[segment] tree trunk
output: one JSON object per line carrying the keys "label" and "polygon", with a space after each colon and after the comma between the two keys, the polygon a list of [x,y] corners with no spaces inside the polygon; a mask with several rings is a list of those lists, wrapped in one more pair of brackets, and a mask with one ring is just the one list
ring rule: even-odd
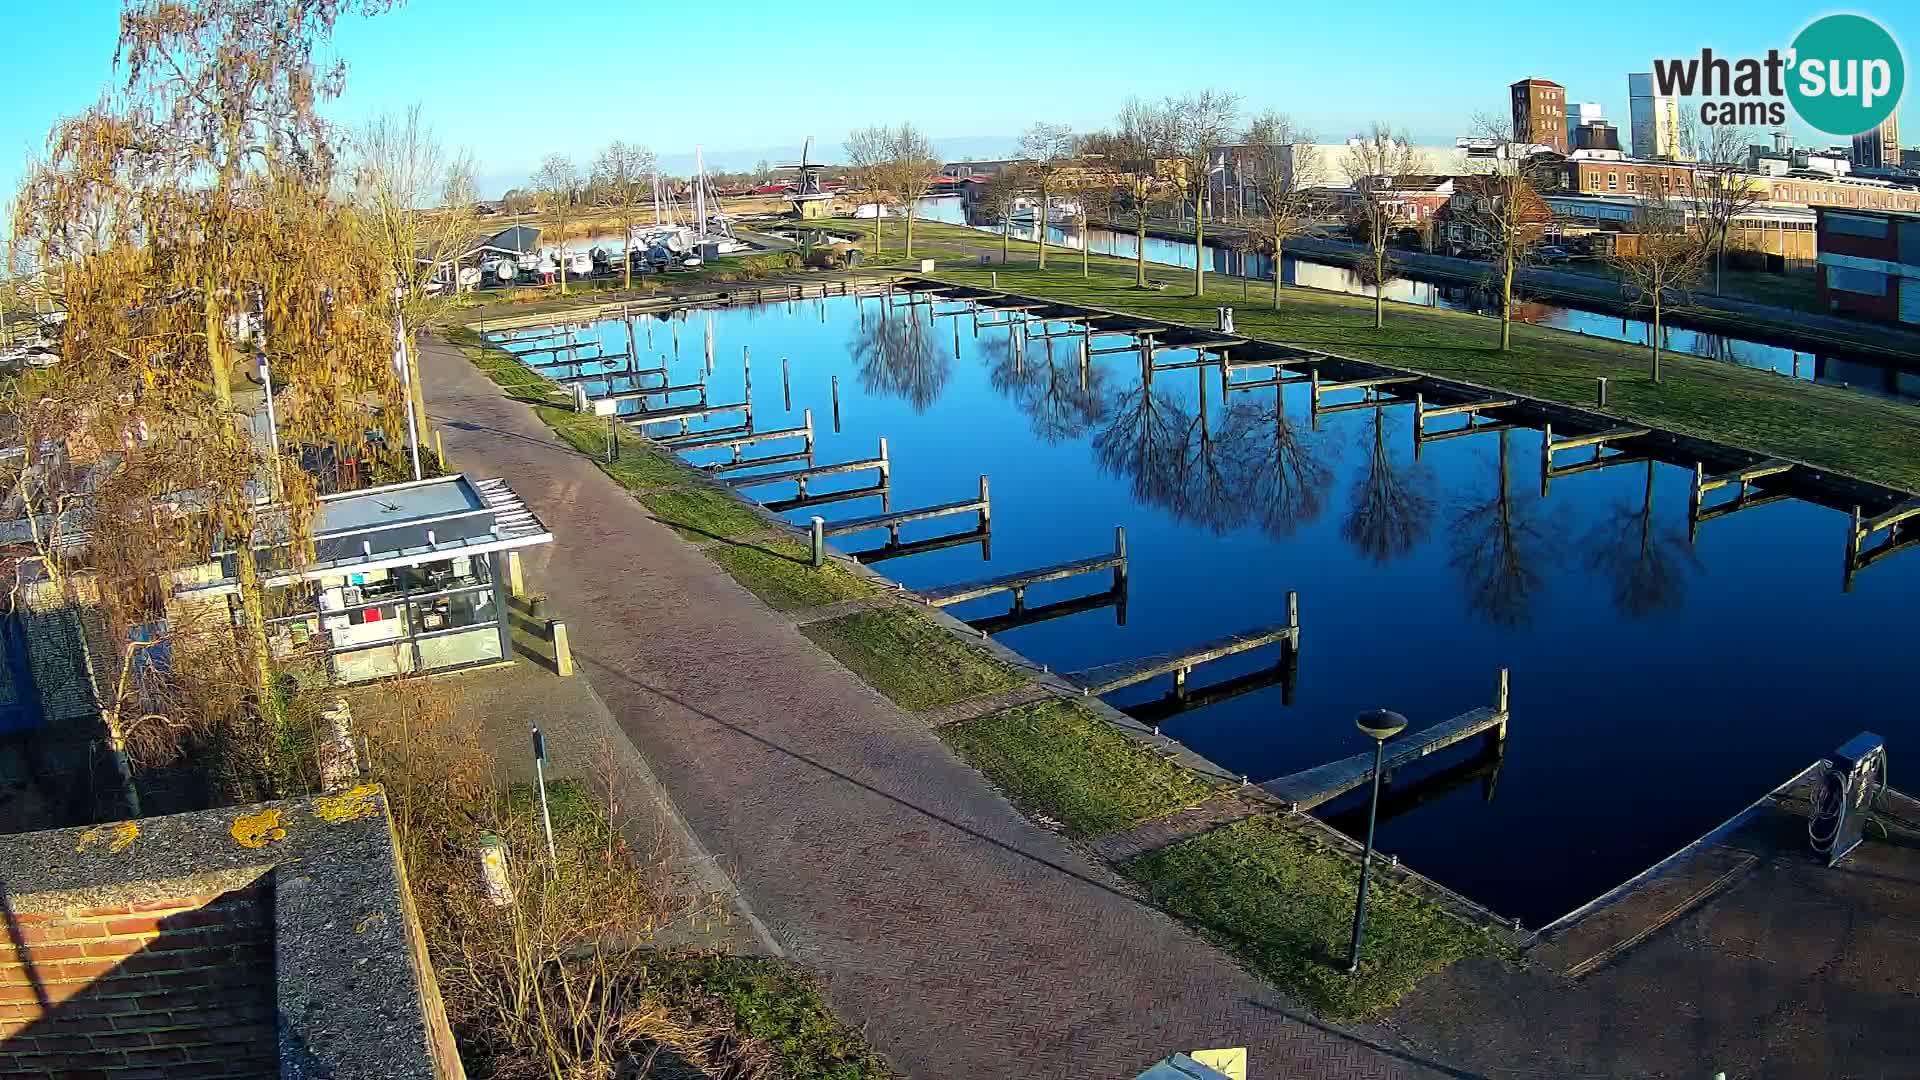
{"label": "tree trunk", "polygon": [[1050,193],[1043,185],[1042,190],[1042,204],[1036,216],[1036,240],[1038,247],[1038,268],[1044,271],[1046,254],[1046,229],[1049,216]]}
{"label": "tree trunk", "polygon": [[883,208],[877,192],[873,196],[874,216],[874,248],[876,256],[882,250],[881,215]]}
{"label": "tree trunk", "polygon": [[905,223],[905,246],[904,253],[908,258],[912,258],[912,226],[914,219],[914,198],[910,195],[904,199]]}
{"label": "tree trunk", "polygon": [[1376,240],[1375,253],[1375,281],[1373,285],[1375,291],[1374,326],[1375,330],[1383,328],[1384,278],[1385,247]]}
{"label": "tree trunk", "polygon": [[1515,272],[1515,258],[1510,245],[1503,266],[1503,284],[1501,308],[1501,328],[1500,351],[1505,352],[1510,350],[1511,332],[1512,289]]}
{"label": "tree trunk", "polygon": [[1002,261],[1003,265],[1008,262],[1010,255],[1010,208],[1002,208],[1002,234],[1003,240]]}
{"label": "tree trunk", "polygon": [[1079,217],[1079,223],[1081,235],[1083,281],[1090,279],[1090,230],[1088,224],[1088,216],[1085,211],[1084,201],[1081,205],[1081,213]]}
{"label": "tree trunk", "polygon": [[1146,209],[1143,201],[1136,206],[1136,287],[1146,288],[1148,284],[1144,255],[1146,235]]}
{"label": "tree trunk", "polygon": [[[633,233],[632,224],[632,204],[629,203],[627,215],[623,217],[623,225],[625,230],[622,247],[623,269],[623,290],[632,290],[632,268],[631,249]],[[636,367],[638,361],[632,361]]]}
{"label": "tree trunk", "polygon": [[1657,385],[1661,380],[1661,331],[1662,315],[1661,298],[1657,288],[1653,294],[1653,317],[1650,336],[1652,348],[1652,378]]}
{"label": "tree trunk", "polygon": [[1274,235],[1275,249],[1273,257],[1273,295],[1274,309],[1279,311],[1283,271],[1283,232],[1280,228],[1276,227]]}
{"label": "tree trunk", "polygon": [[414,347],[412,335],[414,331],[405,325],[403,317],[401,325],[401,333],[405,342],[406,372],[414,415],[415,429],[423,438],[429,430],[423,387],[417,355],[418,349]]}
{"label": "tree trunk", "polygon": [[1205,259],[1203,203],[1201,197],[1196,197],[1195,208],[1195,245],[1196,249],[1195,282],[1195,297],[1204,296],[1204,263]]}

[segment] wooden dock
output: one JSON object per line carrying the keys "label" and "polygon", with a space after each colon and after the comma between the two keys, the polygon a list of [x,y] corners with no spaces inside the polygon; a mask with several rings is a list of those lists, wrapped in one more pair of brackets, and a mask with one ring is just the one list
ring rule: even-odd
{"label": "wooden dock", "polygon": [[665,377],[667,369],[663,367],[643,369],[621,368],[605,371],[559,376],[547,376],[548,381],[561,385],[588,384],[595,382],[610,382],[620,379],[638,379],[642,377],[656,375]]}
{"label": "wooden dock", "polygon": [[[1623,451],[1610,454],[1605,452],[1618,449],[1612,444],[1623,440],[1639,438],[1650,434],[1650,429],[1642,427],[1618,426],[1586,434],[1558,439],[1554,437],[1552,423],[1542,425],[1541,456],[1541,497],[1547,497],[1551,480],[1621,465],[1646,462],[1651,459],[1645,454],[1630,454]],[[1589,447],[1595,452],[1592,459],[1570,466],[1554,466],[1553,459],[1556,454]]]}
{"label": "wooden dock", "polygon": [[[1915,530],[1908,524],[1920,518],[1920,497],[1905,501],[1882,513],[1863,519],[1860,506],[1854,507],[1849,531],[1846,569],[1843,578],[1843,591],[1851,591],[1854,574],[1896,553],[1920,545],[1920,530]],[[1885,531],[1888,538],[1870,549],[1866,546],[1874,534]]]}
{"label": "wooden dock", "polygon": [[1447,405],[1427,406],[1424,393],[1416,393],[1414,399],[1414,444],[1416,459],[1420,454],[1423,444],[1431,438],[1426,431],[1429,420],[1455,416],[1466,416],[1467,427],[1452,429],[1432,437],[1475,433],[1486,429],[1476,426],[1482,412],[1513,407],[1519,404],[1518,399],[1511,397],[1486,398]]}
{"label": "wooden dock", "polygon": [[884,511],[890,502],[890,482],[882,481],[866,487],[831,492],[805,494],[786,499],[763,501],[762,506],[769,511],[776,513],[784,513],[792,510],[822,506],[877,497],[881,499]]}
{"label": "wooden dock", "polygon": [[665,423],[679,422],[682,426],[682,431],[686,434],[686,424],[690,420],[736,412],[744,413],[747,425],[751,424],[752,407],[750,401],[715,405],[711,404],[695,405],[649,410],[631,414],[620,414],[620,418],[639,428]]}
{"label": "wooden dock", "polygon": [[730,486],[741,488],[788,483],[795,483],[799,496],[806,496],[809,481],[823,477],[873,470],[878,472],[881,486],[890,483],[890,462],[888,454],[887,440],[883,437],[879,441],[879,452],[876,457],[762,474],[731,478],[726,481]]}
{"label": "wooden dock", "polygon": [[948,534],[919,540],[896,543],[890,542],[877,548],[848,552],[849,557],[863,564],[867,564],[961,546],[982,545],[982,560],[991,559],[991,527],[955,534]]}
{"label": "wooden dock", "polygon": [[597,402],[641,401],[650,398],[666,397],[686,393],[698,393],[698,403],[703,406],[707,404],[708,385],[704,382],[700,382],[652,387],[642,387],[634,390],[603,394],[590,399]]}
{"label": "wooden dock", "polygon": [[[1509,716],[1507,705],[1507,675],[1502,669],[1497,704],[1480,707],[1423,730],[1394,739],[1387,746],[1382,768],[1387,773],[1477,736],[1485,736],[1494,744],[1505,741]],[[1257,786],[1292,810],[1307,811],[1369,783],[1372,777],[1373,751],[1369,750],[1338,760],[1262,783]]]}
{"label": "wooden dock", "polygon": [[1117,625],[1126,626],[1127,594],[1124,589],[1109,589],[1102,592],[1032,606],[1018,605],[1004,613],[965,620],[968,626],[984,634],[991,635],[1064,617],[1111,607],[1115,609]]}
{"label": "wooden dock", "polygon": [[1059,581],[1107,570],[1113,570],[1113,589],[1122,590],[1126,587],[1127,559],[1124,527],[1116,527],[1115,550],[1111,553],[975,581],[922,590],[918,594],[931,606],[944,607],[1005,592],[1012,592],[1016,608],[1023,607],[1026,589],[1034,585]]}
{"label": "wooden dock", "polygon": [[1297,653],[1290,651],[1283,662],[1184,693],[1169,693],[1159,698],[1139,705],[1124,707],[1121,711],[1158,731],[1160,725],[1175,716],[1225,702],[1278,685],[1281,689],[1281,706],[1292,706],[1298,671]]}
{"label": "wooden dock", "polygon": [[680,436],[666,436],[655,441],[677,453],[687,453],[720,449],[733,451],[732,461],[742,461],[741,450],[746,447],[774,441],[796,438],[802,439],[807,452],[813,449],[815,436],[811,408],[803,412],[803,423],[799,427],[752,432],[713,434],[698,432]]}
{"label": "wooden dock", "polygon": [[983,530],[989,528],[991,509],[988,478],[984,473],[979,479],[979,494],[977,498],[920,508],[871,515],[824,524],[823,533],[827,536],[840,536],[883,528],[888,531],[890,543],[900,544],[899,530],[902,525],[916,522],[972,513],[977,515],[977,528]]}
{"label": "wooden dock", "polygon": [[[1696,462],[1690,496],[1689,519],[1689,542],[1696,541],[1700,524],[1789,498],[1785,492],[1756,492],[1751,486],[1760,480],[1784,474],[1796,467],[1794,463],[1775,459],[1767,459],[1727,472],[1711,476],[1705,474],[1703,463]],[[1739,490],[1733,498],[1710,506],[1705,498],[1708,494],[1722,487],[1737,486]]]}
{"label": "wooden dock", "polygon": [[1298,649],[1300,630],[1297,611],[1297,594],[1288,592],[1288,618],[1286,622],[1231,635],[1181,651],[1108,664],[1078,672],[1064,674],[1064,678],[1089,695],[1103,695],[1165,675],[1173,675],[1175,694],[1185,694],[1188,676],[1195,666],[1277,643],[1283,645],[1283,653]]}

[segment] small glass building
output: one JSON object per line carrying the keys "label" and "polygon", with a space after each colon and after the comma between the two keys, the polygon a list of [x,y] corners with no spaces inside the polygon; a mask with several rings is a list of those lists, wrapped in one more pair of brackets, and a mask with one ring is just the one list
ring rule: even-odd
{"label": "small glass building", "polygon": [[[509,555],[522,549],[552,542],[552,535],[501,479],[476,480],[455,474],[324,496],[318,503],[312,561],[294,570],[273,571],[261,560],[276,615],[269,620],[269,646],[278,659],[319,648],[337,681],[351,683],[416,672],[449,671],[510,658],[510,630],[505,607]],[[233,554],[225,553],[218,562],[219,578],[180,589],[179,600],[226,598],[237,604]]]}

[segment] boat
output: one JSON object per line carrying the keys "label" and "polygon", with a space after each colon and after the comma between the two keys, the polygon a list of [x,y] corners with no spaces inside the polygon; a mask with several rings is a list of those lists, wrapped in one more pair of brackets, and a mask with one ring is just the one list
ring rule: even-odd
{"label": "boat", "polygon": [[[1047,208],[1047,221],[1051,226],[1068,226],[1079,222],[1082,212],[1082,206],[1076,199],[1050,199]],[[1009,213],[1009,219],[1017,224],[1032,224],[1039,215],[1040,201],[1025,197],[1015,198]]]}

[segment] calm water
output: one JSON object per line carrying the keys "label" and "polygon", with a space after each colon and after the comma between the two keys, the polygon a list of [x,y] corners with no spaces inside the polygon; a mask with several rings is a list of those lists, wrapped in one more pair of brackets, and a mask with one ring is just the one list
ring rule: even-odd
{"label": "calm water", "polygon": [[[1703,524],[1696,546],[1687,542],[1688,471],[1665,465],[1626,465],[1558,480],[1540,497],[1538,433],[1525,429],[1429,444],[1414,461],[1409,405],[1327,417],[1312,431],[1304,386],[1221,393],[1217,367],[1142,373],[1137,352],[1095,357],[1083,389],[1071,338],[1013,353],[1010,331],[867,299],[840,298],[686,314],[675,358],[669,321],[639,320],[634,333],[644,355],[666,359],[675,384],[702,377],[707,327],[714,341],[713,402],[740,400],[743,346],[751,349],[757,426],[782,429],[814,410],[819,464],[873,456],[880,436],[891,442],[894,510],[966,498],[989,473],[994,505],[990,561],[977,544],[887,561],[877,568],[913,587],[954,583],[1110,551],[1114,525],[1128,529],[1131,588],[1124,626],[1111,606],[1005,632],[1001,641],[1061,671],[1182,647],[1281,619],[1286,591],[1299,590],[1304,640],[1292,706],[1276,686],[1170,719],[1164,731],[1258,782],[1367,748],[1350,719],[1361,708],[1392,706],[1421,728],[1492,700],[1497,668],[1512,668],[1513,729],[1497,773],[1463,746],[1397,776],[1380,843],[1422,871],[1530,925],[1558,916],[1666,855],[1865,727],[1886,735],[1898,753],[1920,729],[1909,699],[1920,554],[1909,553],[1862,572],[1851,595],[1840,593],[1846,518],[1815,505],[1784,501]],[[1199,669],[1196,686],[1271,664],[1270,650]],[[1034,588],[1029,605],[1106,589],[1102,576]],[[880,512],[877,498],[792,513],[837,519]],[[971,517],[907,525],[907,539],[972,529]],[[611,352],[625,350],[627,329],[616,320],[594,328]],[[1005,611],[1005,597],[949,609],[964,619]],[[816,481],[816,492],[871,485],[872,473]],[[1166,693],[1166,680],[1113,698],[1126,706]],[[834,431],[828,379],[840,381],[841,430]],[[843,550],[880,545],[880,533],[839,538]],[[1324,809],[1344,828],[1364,827],[1339,802]],[[791,410],[782,401],[781,358],[791,360]],[[788,486],[751,489],[764,500],[790,496]],[[791,443],[750,449],[752,457],[792,449]]]}
{"label": "calm water", "polygon": [[[1864,357],[1812,352],[1700,330],[1664,326],[1663,335],[1667,349],[1909,400],[1920,400],[1920,373],[1895,371]],[[1536,302],[1516,304],[1516,320],[1645,346],[1651,328],[1647,322],[1589,310]],[[1404,278],[1387,285],[1387,298],[1398,302],[1485,314],[1497,313],[1497,300],[1472,287]],[[1349,267],[1284,255],[1281,278],[1287,284],[1369,296],[1372,292]],[[1049,227],[1049,243],[1076,249],[1089,246],[1092,252],[1132,259],[1140,247],[1134,233],[1095,228],[1084,231]],[[1208,271],[1252,277],[1251,294],[1257,303],[1263,282],[1271,289],[1272,257],[1208,244]],[[1196,263],[1194,243],[1147,237],[1145,257],[1148,262],[1190,268]],[[953,224],[969,224],[958,196],[921,200],[919,213],[928,219]],[[1034,226],[1014,226],[1012,236],[1032,242]],[[999,227],[977,226],[998,235]]]}

